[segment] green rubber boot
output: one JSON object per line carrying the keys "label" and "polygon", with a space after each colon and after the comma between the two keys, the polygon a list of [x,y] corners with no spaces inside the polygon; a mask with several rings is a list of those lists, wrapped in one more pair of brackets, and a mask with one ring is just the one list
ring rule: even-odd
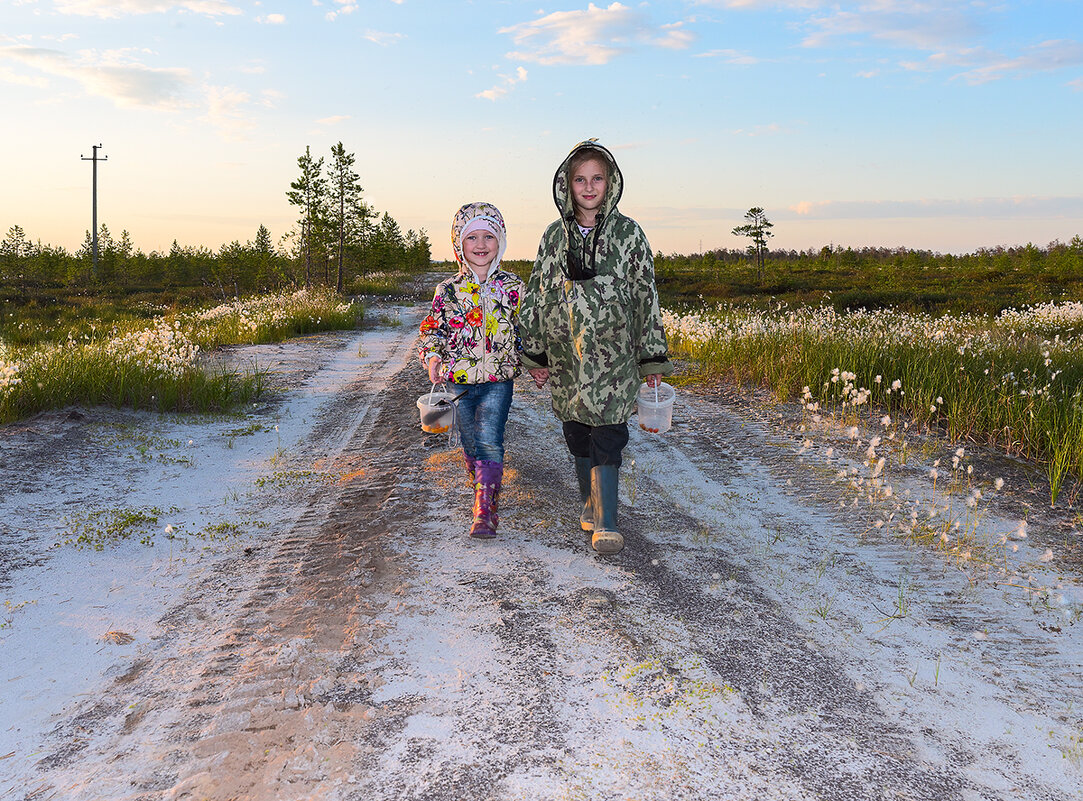
{"label": "green rubber boot", "polygon": [[592,548],[601,555],[618,553],[624,546],[623,537],[617,528],[618,484],[618,468],[613,465],[600,465],[591,468],[591,496],[594,513],[594,526],[592,538]]}
{"label": "green rubber boot", "polygon": [[583,507],[580,520],[582,531],[594,531],[594,514],[591,493],[591,463],[589,457],[575,457],[575,468]]}

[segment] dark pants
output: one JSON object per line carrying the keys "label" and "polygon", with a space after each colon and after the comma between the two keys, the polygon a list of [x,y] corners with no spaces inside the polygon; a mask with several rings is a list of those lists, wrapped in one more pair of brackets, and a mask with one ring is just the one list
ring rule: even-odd
{"label": "dark pants", "polygon": [[613,425],[591,426],[575,421],[563,422],[563,433],[570,452],[574,457],[590,457],[591,466],[608,465],[620,467],[622,463],[621,452],[630,439],[627,423]]}

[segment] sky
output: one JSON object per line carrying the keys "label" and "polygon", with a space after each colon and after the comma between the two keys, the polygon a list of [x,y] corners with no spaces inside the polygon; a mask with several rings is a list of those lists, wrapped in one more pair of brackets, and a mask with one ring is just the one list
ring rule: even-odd
{"label": "sky", "polygon": [[748,244],[730,233],[750,207],[761,206],[774,226],[771,247],[884,246],[962,253],[988,247],[1067,241],[1083,232],[1083,8],[1077,0],[923,2],[919,0],[687,0],[683,2],[578,2],[351,0],[0,0],[0,106],[3,112],[0,236],[18,224],[31,240],[78,249],[91,225],[92,150],[99,143],[98,218],[115,236],[125,230],[142,251],[250,241],[263,223],[276,241],[295,227],[298,214],[285,197],[306,148],[327,159],[338,141],[355,157],[366,201],[404,227],[428,233],[435,259],[451,258],[450,223],[458,206],[479,199],[497,204],[508,222],[509,258],[533,258],[544,227],[556,217],[551,190],[553,172],[576,142],[595,137],[615,153],[626,182],[620,210],[640,222],[656,252],[689,253]]}

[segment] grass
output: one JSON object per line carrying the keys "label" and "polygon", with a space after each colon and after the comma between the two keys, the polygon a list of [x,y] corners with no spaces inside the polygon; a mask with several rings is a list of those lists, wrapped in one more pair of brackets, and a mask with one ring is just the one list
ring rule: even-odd
{"label": "grass", "polygon": [[20,324],[7,323],[5,330],[20,330],[22,345],[0,342],[0,423],[21,419],[41,411],[76,404],[206,413],[249,403],[264,391],[264,375],[257,367],[241,372],[205,366],[199,355],[223,346],[276,341],[317,331],[351,329],[360,323],[362,308],[323,291],[298,291],[259,296],[202,309],[174,310],[145,319],[117,313],[116,307],[106,302],[96,323],[87,311],[60,339],[60,332],[31,315]]}
{"label": "grass", "polygon": [[838,313],[827,307],[794,309],[780,304],[764,311],[729,306],[693,313],[664,313],[672,354],[693,360],[696,372],[768,388],[781,401],[800,400],[811,413],[831,413],[840,419],[876,428],[878,417],[903,415],[919,428],[945,435],[952,442],[977,441],[1038,462],[1045,468],[1050,485],[1050,503],[1055,503],[1067,479],[1083,480],[1083,311],[1083,303],[1049,304],[995,316],[973,315],[943,317],[894,311]]}

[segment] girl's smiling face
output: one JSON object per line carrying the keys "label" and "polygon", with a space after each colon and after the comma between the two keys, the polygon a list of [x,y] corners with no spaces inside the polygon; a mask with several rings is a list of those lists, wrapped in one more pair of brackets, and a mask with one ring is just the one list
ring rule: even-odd
{"label": "girl's smiling face", "polygon": [[589,222],[593,223],[593,216],[600,207],[604,199],[607,181],[607,170],[601,159],[593,158],[583,162],[574,169],[570,177],[572,197],[576,212],[577,218],[591,217]]}
{"label": "girl's smiling face", "polygon": [[490,231],[483,229],[473,229],[463,236],[461,245],[465,261],[479,277],[483,277],[497,255],[499,248],[497,237]]}

